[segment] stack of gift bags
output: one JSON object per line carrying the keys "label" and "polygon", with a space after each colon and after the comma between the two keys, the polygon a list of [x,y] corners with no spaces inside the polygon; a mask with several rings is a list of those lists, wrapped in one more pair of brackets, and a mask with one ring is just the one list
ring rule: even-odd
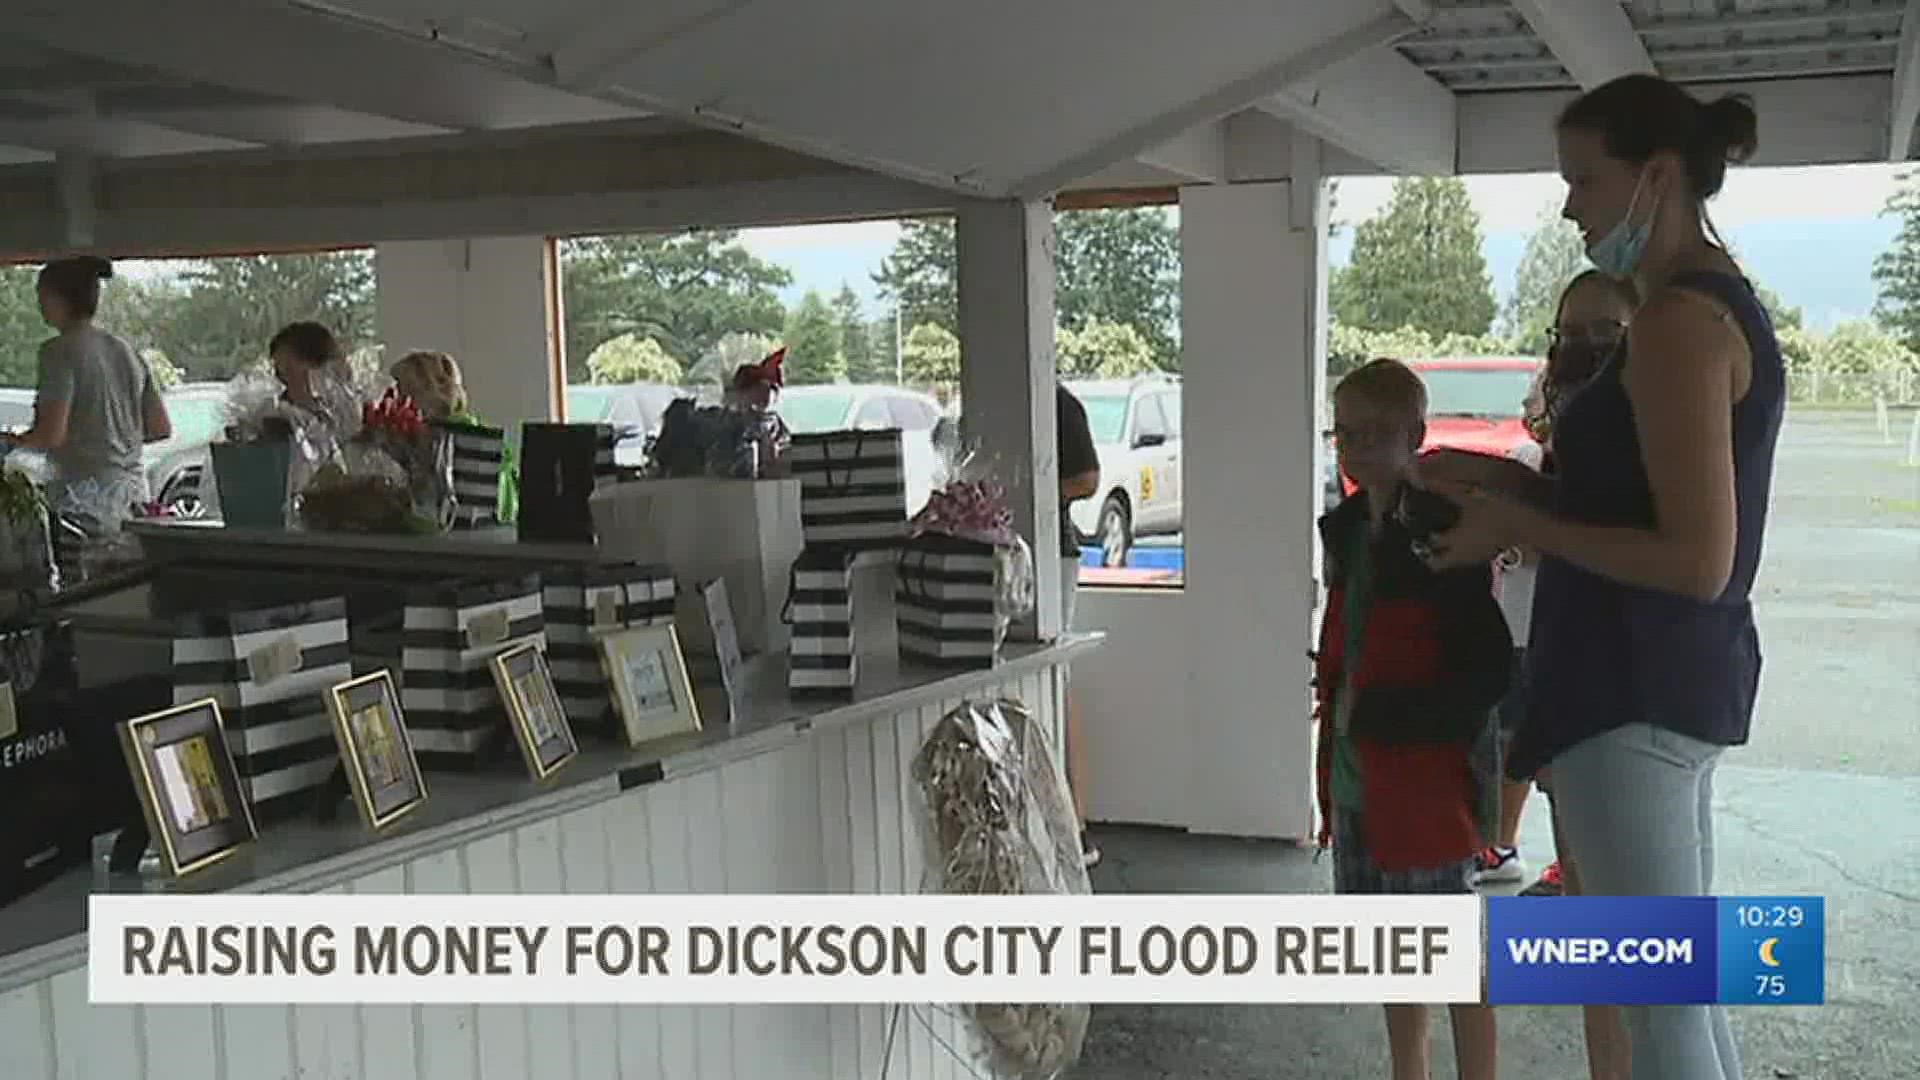
{"label": "stack of gift bags", "polygon": [[800,484],[803,549],[791,572],[787,613],[790,629],[788,690],[795,696],[851,697],[859,676],[853,606],[855,562],[862,557],[896,551],[908,529],[903,442],[900,429],[794,434],[786,454],[787,467]]}
{"label": "stack of gift bags", "polygon": [[1034,586],[1032,550],[1014,529],[1005,487],[980,471],[961,468],[945,486],[933,492],[926,506],[912,519],[898,556],[894,597],[901,658],[945,668],[990,668],[997,664],[1009,624],[1033,610]]}

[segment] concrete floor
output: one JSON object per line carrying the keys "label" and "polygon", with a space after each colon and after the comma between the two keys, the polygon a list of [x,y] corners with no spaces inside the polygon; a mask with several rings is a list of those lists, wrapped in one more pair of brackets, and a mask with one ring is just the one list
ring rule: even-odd
{"label": "concrete floor", "polygon": [[[1748,1007],[1733,1014],[1749,1080],[1913,1080],[1920,1075],[1920,674],[1920,471],[1901,462],[1908,415],[1897,416],[1895,443],[1883,442],[1870,414],[1792,411],[1782,439],[1767,554],[1755,599],[1767,664],[1752,744],[1728,753],[1717,779],[1718,894],[1810,894],[1826,896],[1827,1004],[1816,1007]],[[1264,1080],[1386,1077],[1385,1031],[1377,1007],[1097,1007],[1076,1080]],[[1326,893],[1331,866],[1294,845],[1188,835],[1153,829],[1098,827],[1094,833],[1107,855],[1094,883],[1102,892]],[[1502,1076],[1530,1080],[1575,1080],[1586,1076],[1578,1010],[1512,1006],[1500,1013]],[[1522,848],[1536,865],[1552,857],[1545,803],[1536,798],[1523,821]],[[1454,1077],[1449,1035],[1435,1014],[1435,1080]]]}

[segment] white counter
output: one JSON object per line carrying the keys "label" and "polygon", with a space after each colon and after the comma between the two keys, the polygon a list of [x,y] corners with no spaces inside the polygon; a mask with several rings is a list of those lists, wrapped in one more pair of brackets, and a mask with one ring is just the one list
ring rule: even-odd
{"label": "white counter", "polygon": [[[171,887],[198,890],[368,893],[890,893],[918,891],[923,871],[909,768],[923,735],[963,698],[1012,697],[1024,702],[1060,747],[1062,664],[1099,644],[1098,636],[1080,636],[1045,647],[1011,647],[995,670],[948,674],[886,666],[864,670],[858,700],[841,706],[790,702],[783,693],[784,664],[777,656],[753,664],[751,705],[742,724],[663,751],[588,751],[545,787],[501,777],[432,775],[430,804],[380,838],[365,833],[349,807],[333,825],[293,824],[271,829],[245,854]],[[80,872],[0,911],[0,1076],[10,1080],[246,1080],[350,1078],[357,1080],[755,1078],[961,1077],[969,1074],[939,1043],[962,1046],[960,1025],[942,1010],[893,1011],[883,1007],[623,1007],[91,1006],[86,1003],[84,905],[89,890],[113,887],[106,879]],[[897,1019],[890,1063],[882,1062],[889,1020]]]}

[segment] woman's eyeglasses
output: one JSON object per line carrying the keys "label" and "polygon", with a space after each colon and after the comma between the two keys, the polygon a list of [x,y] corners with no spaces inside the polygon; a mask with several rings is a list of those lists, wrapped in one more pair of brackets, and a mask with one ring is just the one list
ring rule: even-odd
{"label": "woman's eyeglasses", "polygon": [[1602,320],[1590,323],[1548,327],[1547,336],[1550,346],[1568,343],[1607,347],[1615,346],[1625,337],[1626,324],[1616,320]]}

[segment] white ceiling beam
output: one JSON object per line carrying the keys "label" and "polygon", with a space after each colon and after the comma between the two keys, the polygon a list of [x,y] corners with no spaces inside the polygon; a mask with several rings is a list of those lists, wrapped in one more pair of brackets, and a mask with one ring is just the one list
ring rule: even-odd
{"label": "white ceiling beam", "polygon": [[[64,51],[152,69],[193,81],[275,96],[297,86],[306,98],[344,109],[453,131],[615,118],[629,113],[618,106],[595,102],[532,80],[546,73],[504,71],[449,49],[340,18],[253,0],[98,0],[86,5],[37,5],[9,18],[8,32]],[[217,42],[204,37],[207,28],[218,28]]]}
{"label": "white ceiling beam", "polygon": [[1219,183],[1227,178],[1227,138],[1224,120],[1200,125],[1167,142],[1144,151],[1138,158],[1141,163],[1175,175],[1185,182]]}
{"label": "white ceiling beam", "polygon": [[86,248],[94,243],[98,211],[95,189],[96,167],[92,155],[82,152],[62,152],[56,156],[55,177],[62,214],[63,240],[71,248]]}
{"label": "white ceiling beam", "polygon": [[1200,125],[1217,121],[1287,86],[1301,81],[1355,53],[1396,40],[1417,25],[1396,7],[1336,36],[1313,44],[1192,100],[1108,137],[1052,167],[1011,184],[1012,193],[1021,198],[1044,198],[1117,162],[1131,159]]}
{"label": "white ceiling beam", "polygon": [[[1796,166],[1858,163],[1884,160],[1891,81],[1884,75],[1847,76],[1690,85],[1689,90],[1706,100],[1728,93],[1749,94],[1766,127],[1751,166]],[[1553,172],[1558,167],[1553,133],[1556,117],[1576,95],[1568,90],[1461,95],[1459,110],[1459,173]]]}
{"label": "white ceiling beam", "polygon": [[1512,4],[1582,89],[1590,89],[1618,77],[1634,73],[1655,74],[1657,69],[1619,0],[1511,0]]}
{"label": "white ceiling beam", "polygon": [[1453,93],[1389,46],[1379,46],[1346,59],[1257,103],[1258,110],[1286,121],[1341,150],[1393,172],[1430,175],[1452,174],[1457,166],[1457,100]]}
{"label": "white ceiling beam", "polygon": [[0,144],[53,152],[79,152],[101,157],[130,157],[229,151],[249,148],[248,143],[182,131],[149,123],[77,113],[69,113],[43,119],[0,119]]}
{"label": "white ceiling beam", "polygon": [[1886,159],[1895,162],[1910,160],[1915,126],[1920,120],[1920,0],[1909,0],[1901,19],[1892,85]]}
{"label": "white ceiling beam", "polygon": [[590,94],[608,90],[612,75],[645,54],[679,37],[721,21],[750,4],[753,0],[727,0],[712,7],[677,19],[662,20],[655,5],[629,3],[609,9],[590,6],[588,20],[570,30],[565,38],[552,47],[548,57],[557,86]]}

